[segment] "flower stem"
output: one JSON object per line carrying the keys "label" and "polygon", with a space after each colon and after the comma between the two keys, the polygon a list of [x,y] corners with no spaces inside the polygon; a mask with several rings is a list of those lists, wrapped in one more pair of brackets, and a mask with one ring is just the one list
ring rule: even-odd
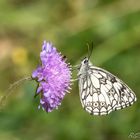
{"label": "flower stem", "polygon": [[4,106],[6,104],[4,104],[7,98],[12,92],[12,91],[22,83],[26,81],[28,81],[33,80],[31,76],[27,77],[25,77],[17,81],[10,85],[8,89],[6,91],[4,96],[0,97],[0,108]]}

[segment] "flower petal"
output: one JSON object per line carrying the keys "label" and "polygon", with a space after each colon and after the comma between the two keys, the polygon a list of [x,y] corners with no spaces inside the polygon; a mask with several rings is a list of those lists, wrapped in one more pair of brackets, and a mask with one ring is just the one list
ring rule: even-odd
{"label": "flower petal", "polygon": [[60,104],[61,106],[61,103],[65,95],[68,90],[70,85],[71,73],[70,69],[68,65],[62,57],[61,55],[52,44],[52,43],[44,41],[42,48],[42,51],[40,52],[41,66],[40,66],[32,73],[32,77],[37,79],[37,82],[39,82],[39,86],[40,85],[37,90],[37,94],[38,93],[42,92],[40,102],[40,106],[42,106],[42,109],[48,111],[46,112],[51,112],[52,110],[57,109]]}

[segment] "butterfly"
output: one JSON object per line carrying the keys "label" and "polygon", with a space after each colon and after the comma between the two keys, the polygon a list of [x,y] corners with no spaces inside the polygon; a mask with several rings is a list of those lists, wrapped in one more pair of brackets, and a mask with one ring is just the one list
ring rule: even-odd
{"label": "butterfly", "polygon": [[109,72],[103,69],[92,65],[92,64],[89,59],[89,58],[85,57],[81,62],[78,73],[79,86],[80,98],[82,106],[86,111],[92,115],[107,115],[113,111],[115,111],[130,106],[137,100],[136,97],[135,93],[122,81],[118,78]]}

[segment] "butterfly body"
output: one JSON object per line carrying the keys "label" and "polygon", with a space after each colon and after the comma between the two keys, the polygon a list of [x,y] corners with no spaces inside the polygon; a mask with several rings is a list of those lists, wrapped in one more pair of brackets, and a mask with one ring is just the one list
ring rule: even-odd
{"label": "butterfly body", "polygon": [[89,58],[85,58],[81,63],[80,68],[78,74],[79,84],[80,98],[83,108],[92,115],[106,115],[115,110],[118,110],[126,107],[131,105],[136,101],[136,97],[133,91],[123,82],[118,78],[109,72],[105,70],[98,67],[93,66],[91,62],[87,59]]}

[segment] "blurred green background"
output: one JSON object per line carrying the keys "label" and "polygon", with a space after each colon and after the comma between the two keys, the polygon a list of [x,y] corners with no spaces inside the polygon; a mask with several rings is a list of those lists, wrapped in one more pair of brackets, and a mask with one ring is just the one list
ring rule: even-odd
{"label": "blurred green background", "polygon": [[0,140],[95,140],[125,140],[130,139],[129,135],[132,133],[140,133],[140,104],[139,100],[140,82],[140,0],[134,0],[63,0],[59,1],[55,0],[0,0],[0,96],[4,95],[6,90],[11,83],[23,77],[30,75],[39,63],[39,54],[43,40],[52,41],[59,51],[68,57],[68,61],[73,65],[80,63],[81,59],[87,55],[87,48],[86,43],[93,41],[94,45],[93,53],[90,60],[96,65],[106,69],[120,78],[128,84],[135,91],[138,100],[134,105],[128,108],[114,112],[107,116],[91,116],[83,110],[79,98],[79,94],[77,82],[71,87],[73,88],[71,93],[66,95],[59,109],[47,114],[43,111],[37,109],[39,98],[35,99],[33,98],[36,88],[36,82],[27,82],[16,88],[8,98],[4,107],[0,112]]}

